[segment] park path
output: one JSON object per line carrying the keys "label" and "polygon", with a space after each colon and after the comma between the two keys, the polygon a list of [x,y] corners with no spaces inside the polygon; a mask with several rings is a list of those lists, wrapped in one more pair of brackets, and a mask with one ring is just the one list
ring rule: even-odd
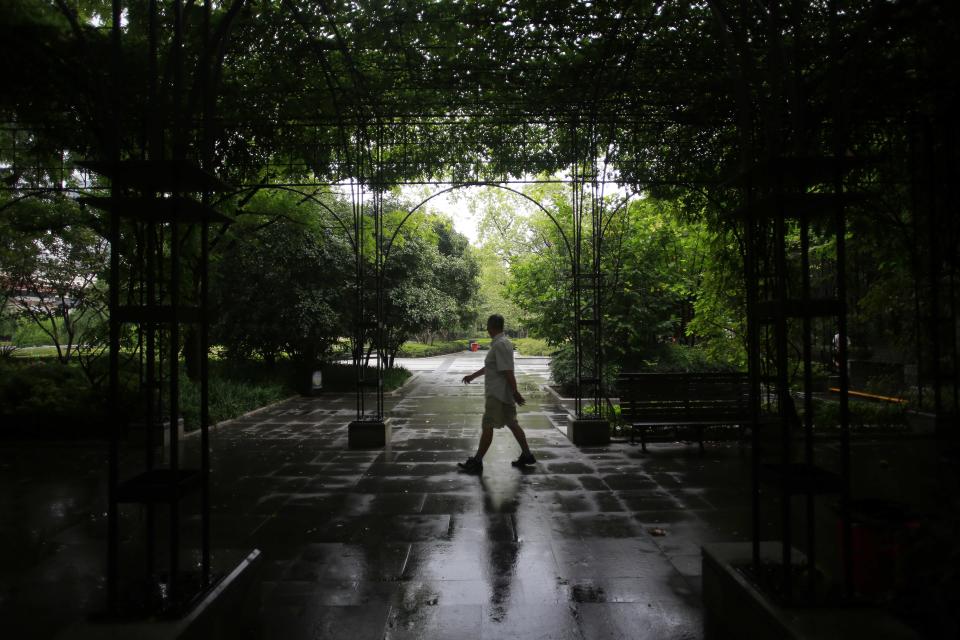
{"label": "park path", "polygon": [[[599,449],[577,449],[560,432],[567,415],[555,397],[542,389],[548,378],[546,358],[517,358],[518,381],[529,402],[519,415],[539,463],[527,472],[514,469],[509,463],[520,451],[507,430],[497,432],[481,477],[459,474],[456,464],[474,451],[482,405],[483,384],[461,385],[462,376],[482,366],[483,352],[402,361],[416,376],[387,401],[394,436],[388,449],[352,452],[345,446],[351,401],[296,399],[219,430],[214,447],[215,474],[225,482],[217,492],[215,531],[231,531],[228,546],[260,548],[267,562],[261,620],[265,638],[622,638],[663,640],[702,637],[699,601],[699,544],[704,538],[731,539],[698,517],[697,510],[715,509],[685,477],[704,468],[693,448],[678,447],[674,456],[653,462],[625,443]],[[664,537],[649,534],[654,527],[669,532]]]}
{"label": "park path", "polygon": [[[474,451],[482,405],[483,384],[461,385],[462,376],[480,367],[485,353],[465,353],[400,362],[416,374],[402,389],[387,395],[387,413],[393,423],[393,440],[385,449],[349,450],[346,426],[354,412],[350,394],[291,399],[216,427],[211,433],[213,483],[212,528],[215,567],[225,569],[254,547],[262,551],[264,563],[259,620],[261,637],[282,639],[481,638],[620,638],[664,640],[701,637],[699,544],[707,541],[745,540],[749,523],[745,457],[735,444],[712,444],[704,457],[692,445],[657,445],[648,456],[625,442],[599,448],[576,448],[563,436],[567,411],[556,397],[542,389],[549,377],[546,358],[517,358],[518,379],[528,403],[519,415],[539,464],[525,472],[509,466],[519,449],[507,430],[497,432],[481,477],[459,474],[456,464]],[[87,615],[103,597],[106,451],[102,444],[0,445],[2,493],[0,617],[18,638],[48,638]],[[140,516],[134,508],[124,515],[125,531],[136,531]],[[195,457],[198,438],[185,439],[183,458]],[[135,570],[142,561],[133,554],[124,563]]]}

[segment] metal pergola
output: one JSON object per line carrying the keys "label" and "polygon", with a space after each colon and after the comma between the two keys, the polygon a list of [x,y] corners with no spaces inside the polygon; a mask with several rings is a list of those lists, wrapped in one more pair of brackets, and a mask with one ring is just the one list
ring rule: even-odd
{"label": "metal pergola", "polygon": [[[110,243],[110,394],[115,407],[120,407],[119,355],[122,325],[132,325],[139,339],[147,438],[142,471],[133,477],[121,478],[119,446],[127,425],[117,410],[111,439],[108,586],[111,609],[121,610],[120,504],[137,501],[146,511],[145,576],[156,583],[157,509],[169,509],[164,597],[148,597],[150,610],[181,611],[216,581],[210,565],[207,263],[210,225],[228,223],[223,215],[238,198],[269,188],[312,189],[336,185],[348,190],[352,216],[346,225],[355,250],[355,314],[352,341],[356,380],[355,428],[383,430],[384,268],[392,229],[384,229],[384,194],[394,186],[421,184],[450,188],[478,185],[518,187],[543,174],[567,186],[574,216],[564,238],[570,258],[571,325],[576,355],[575,421],[588,432],[581,444],[602,443],[609,437],[603,409],[603,232],[614,211],[605,197],[616,183],[639,190],[665,186],[724,189],[742,209],[734,224],[743,233],[754,438],[754,566],[761,566],[760,482],[771,481],[781,494],[781,591],[793,600],[792,495],[806,497],[805,563],[814,566],[813,496],[834,491],[841,498],[843,580],[850,586],[850,465],[846,359],[845,194],[850,180],[840,128],[830,142],[801,149],[763,135],[753,104],[743,104],[741,80],[722,62],[670,36],[677,7],[665,2],[560,3],[549,0],[372,5],[325,0],[315,4],[288,0],[265,7],[256,25],[241,23],[244,0],[221,4],[150,0],[137,24],[144,34],[124,26],[126,4],[114,0],[108,23],[112,86],[133,83],[142,108],[133,111],[118,90],[105,98],[99,146],[84,153],[63,152],[55,166],[17,145],[19,132],[43,129],[40,124],[11,124],[13,147],[0,151],[36,191],[54,190],[81,166],[91,174],[81,191],[89,205],[108,211]],[[815,459],[812,440],[811,319],[834,321],[840,345],[841,455],[839,469],[823,470]],[[179,355],[183,328],[191,322],[201,334],[201,455],[198,468],[182,469],[177,450]],[[836,239],[836,288],[823,298],[810,290],[809,245],[801,247],[801,271],[787,268],[785,226],[796,223],[807,240],[813,211],[830,219]],[[196,490],[200,496],[200,570],[184,571],[179,507]],[[798,323],[802,341],[804,423],[800,425],[788,376],[787,340]],[[243,76],[220,77],[226,52],[279,67],[255,84]],[[741,179],[725,182],[714,167],[700,169],[698,155],[724,143],[738,148],[740,156],[726,163]],[[181,246],[196,241],[202,276],[197,290],[186,293],[180,278]],[[953,279],[947,296],[934,296],[931,329],[957,320]],[[254,171],[235,171],[233,158],[247,163],[259,139],[271,148]],[[934,349],[937,377],[951,355],[956,404],[956,337],[945,352]],[[297,34],[284,58],[268,48],[275,34]],[[154,446],[168,431],[171,456],[160,465]],[[130,55],[142,56],[143,79],[130,71]],[[121,282],[121,262],[137,275],[134,283]],[[373,368],[362,366],[367,348],[377,353]],[[229,50],[231,36],[248,44],[248,50]],[[53,134],[72,123],[49,122]],[[681,178],[670,174],[679,165],[687,169]],[[946,288],[932,275],[938,294]]]}

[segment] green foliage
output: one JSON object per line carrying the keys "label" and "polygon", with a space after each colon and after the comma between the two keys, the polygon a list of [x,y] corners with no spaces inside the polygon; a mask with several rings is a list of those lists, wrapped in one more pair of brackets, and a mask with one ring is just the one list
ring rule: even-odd
{"label": "green foliage", "polygon": [[[29,437],[106,437],[109,422],[106,389],[92,386],[86,374],[79,366],[62,364],[55,358],[0,360],[0,417],[4,426],[0,434],[12,432]],[[309,372],[287,358],[273,364],[258,361],[214,360],[210,361],[209,406],[211,424],[230,419],[306,390],[309,385]],[[181,411],[186,430],[199,429],[200,385],[180,372]],[[137,392],[137,373],[130,360],[124,367],[121,379],[124,416],[135,420],[144,411]],[[355,374],[352,365],[328,364],[323,367],[324,390],[348,392],[354,390]],[[402,385],[412,374],[405,369],[397,367],[384,372],[384,390],[391,391]]]}
{"label": "green foliage", "polygon": [[705,353],[707,358],[719,368],[745,370],[747,366],[745,296],[743,284],[743,260],[734,234],[724,230],[704,232],[701,238],[703,254],[702,267],[697,275],[699,279],[694,286],[689,287],[688,294],[692,302],[692,316],[684,329],[686,341]]}
{"label": "green foliage", "polygon": [[632,371],[665,372],[691,372],[732,371],[737,370],[737,366],[717,361],[711,352],[698,346],[691,346],[674,343],[663,343],[648,352],[648,358],[634,363]]}
{"label": "green foliage", "polygon": [[12,337],[12,342],[22,347],[47,346],[53,346],[50,335],[54,330],[53,324],[58,324],[61,328],[63,323],[59,319],[47,320],[43,320],[39,323],[26,318],[20,317],[16,323],[16,327]]}
{"label": "green foliage", "polygon": [[397,357],[427,357],[461,352],[469,348],[469,341],[465,340],[456,340],[454,341],[438,341],[431,344],[427,344],[410,341],[405,342],[397,352]]}
{"label": "green foliage", "polygon": [[3,324],[6,331],[13,330],[13,341],[20,346],[54,345],[62,362],[69,362],[77,345],[94,341],[97,328],[102,322],[106,305],[105,290],[100,280],[106,269],[107,243],[97,234],[98,221],[79,207],[74,199],[55,193],[29,198],[10,198],[9,192],[0,193],[0,273],[3,295],[0,306],[3,310]]}
{"label": "green foliage", "polygon": [[527,356],[552,356],[556,351],[556,347],[550,345],[544,340],[533,338],[513,338],[512,341],[518,353]]}
{"label": "green foliage", "polygon": [[[356,370],[351,364],[330,363],[323,366],[323,392],[333,391],[338,392],[353,392],[356,387]],[[383,387],[385,392],[393,391],[401,386],[413,374],[403,367],[394,366],[383,371]],[[371,367],[365,370],[366,379],[373,379],[376,375]]]}
{"label": "green foliage", "polygon": [[[709,231],[704,223],[687,220],[677,203],[645,199],[607,201],[609,222],[605,231],[601,268],[606,277],[603,285],[604,358],[629,369],[693,370],[739,368],[745,366],[740,257],[733,240],[722,234]],[[525,217],[516,212],[511,217],[502,206],[488,211],[488,224],[503,232],[490,235],[487,251],[509,262],[508,296],[521,311],[529,330],[551,345],[562,345],[572,339],[572,294],[569,275],[571,267],[566,241],[572,236],[570,206],[565,193],[542,186],[531,192],[547,205],[553,219],[538,210]],[[554,377],[566,383],[572,375],[561,354]]]}
{"label": "green foliage", "polygon": [[3,366],[3,381],[0,397],[3,412],[8,415],[30,415],[65,418],[77,407],[92,401],[91,393],[81,373],[77,368],[62,365],[48,360]]}
{"label": "green foliage", "polygon": [[[574,350],[572,344],[565,344],[559,346],[554,353],[550,363],[551,377],[554,384],[559,388],[561,393],[566,396],[571,396],[575,393],[576,375],[576,366]],[[619,366],[614,363],[606,362],[602,374],[602,383],[605,390],[614,389],[616,376],[619,372]]]}
{"label": "green foliage", "polygon": [[[4,426],[0,433],[14,432],[31,437],[68,437],[105,436],[109,425],[107,399],[104,390],[92,387],[80,366],[60,362],[55,355],[45,358],[15,358],[0,360],[0,421]],[[139,411],[135,401],[136,377],[126,370],[121,373],[122,404],[121,412],[128,417]]]}
{"label": "green foliage", "polygon": [[[409,341],[405,343],[397,353],[398,357],[426,357],[460,352],[468,349],[470,341],[475,341],[480,345],[480,349],[487,349],[492,339],[488,338],[480,338],[438,342],[427,344]],[[531,338],[510,338],[517,352],[522,355],[533,356],[549,356],[553,354],[555,349],[542,340]]]}
{"label": "green foliage", "polygon": [[[851,429],[861,431],[904,431],[908,429],[908,423],[904,406],[896,404],[866,401],[849,400],[849,424]],[[840,424],[840,407],[838,401],[832,400],[814,399],[814,424],[816,429],[829,430],[838,429]]]}
{"label": "green foliage", "polygon": [[[235,363],[222,362],[212,368],[208,384],[209,394],[208,408],[211,424],[234,418],[253,410],[281,400],[294,394],[285,376],[271,379],[263,372],[253,376],[250,366],[240,368],[246,370],[247,376],[234,369]],[[200,384],[192,381],[183,374],[180,379],[181,408],[185,430],[194,430],[200,428]]]}
{"label": "green foliage", "polygon": [[329,357],[331,349],[341,335],[348,334],[345,307],[349,308],[349,288],[345,292],[343,285],[351,280],[353,256],[349,243],[341,235],[325,233],[319,224],[296,221],[292,215],[304,213],[290,194],[283,196],[263,196],[264,208],[278,207],[288,215],[263,221],[247,220],[231,233],[213,266],[214,322],[212,333],[214,342],[221,344],[232,357],[243,359],[256,355],[273,361],[285,353],[309,366]]}
{"label": "green foliage", "polygon": [[387,350],[391,361],[406,341],[415,336],[423,342],[432,343],[437,336],[447,341],[475,323],[477,314],[477,283],[480,272],[480,266],[465,237],[454,230],[449,220],[429,213],[419,212],[403,226],[397,229],[394,243],[390,247],[384,268],[385,316],[388,327]]}
{"label": "green foliage", "polygon": [[508,263],[488,244],[484,244],[477,251],[480,268],[478,297],[480,301],[477,317],[477,324],[479,329],[491,314],[499,314],[504,317],[508,328],[518,330],[525,330],[523,313],[508,295],[508,289],[511,277]]}
{"label": "green foliage", "polygon": [[13,342],[14,335],[18,328],[18,319],[11,304],[4,307],[0,307],[0,341],[7,342]]}

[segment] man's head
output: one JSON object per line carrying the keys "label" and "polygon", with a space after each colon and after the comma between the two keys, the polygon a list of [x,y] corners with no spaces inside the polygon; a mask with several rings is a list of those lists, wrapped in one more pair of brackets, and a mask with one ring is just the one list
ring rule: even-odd
{"label": "man's head", "polygon": [[505,324],[504,317],[498,314],[492,314],[487,321],[487,328],[488,334],[492,337],[503,332]]}

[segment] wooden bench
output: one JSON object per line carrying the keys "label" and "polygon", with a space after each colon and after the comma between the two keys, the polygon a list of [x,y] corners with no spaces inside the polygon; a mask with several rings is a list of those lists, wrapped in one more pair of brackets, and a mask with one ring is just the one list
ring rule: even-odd
{"label": "wooden bench", "polygon": [[735,425],[742,426],[750,421],[748,376],[744,373],[621,373],[615,384],[620,397],[621,419],[631,427],[631,443],[635,442],[634,437],[639,430],[642,450],[646,453],[647,433],[650,428],[696,428],[701,452],[703,451],[703,431],[706,426]]}

